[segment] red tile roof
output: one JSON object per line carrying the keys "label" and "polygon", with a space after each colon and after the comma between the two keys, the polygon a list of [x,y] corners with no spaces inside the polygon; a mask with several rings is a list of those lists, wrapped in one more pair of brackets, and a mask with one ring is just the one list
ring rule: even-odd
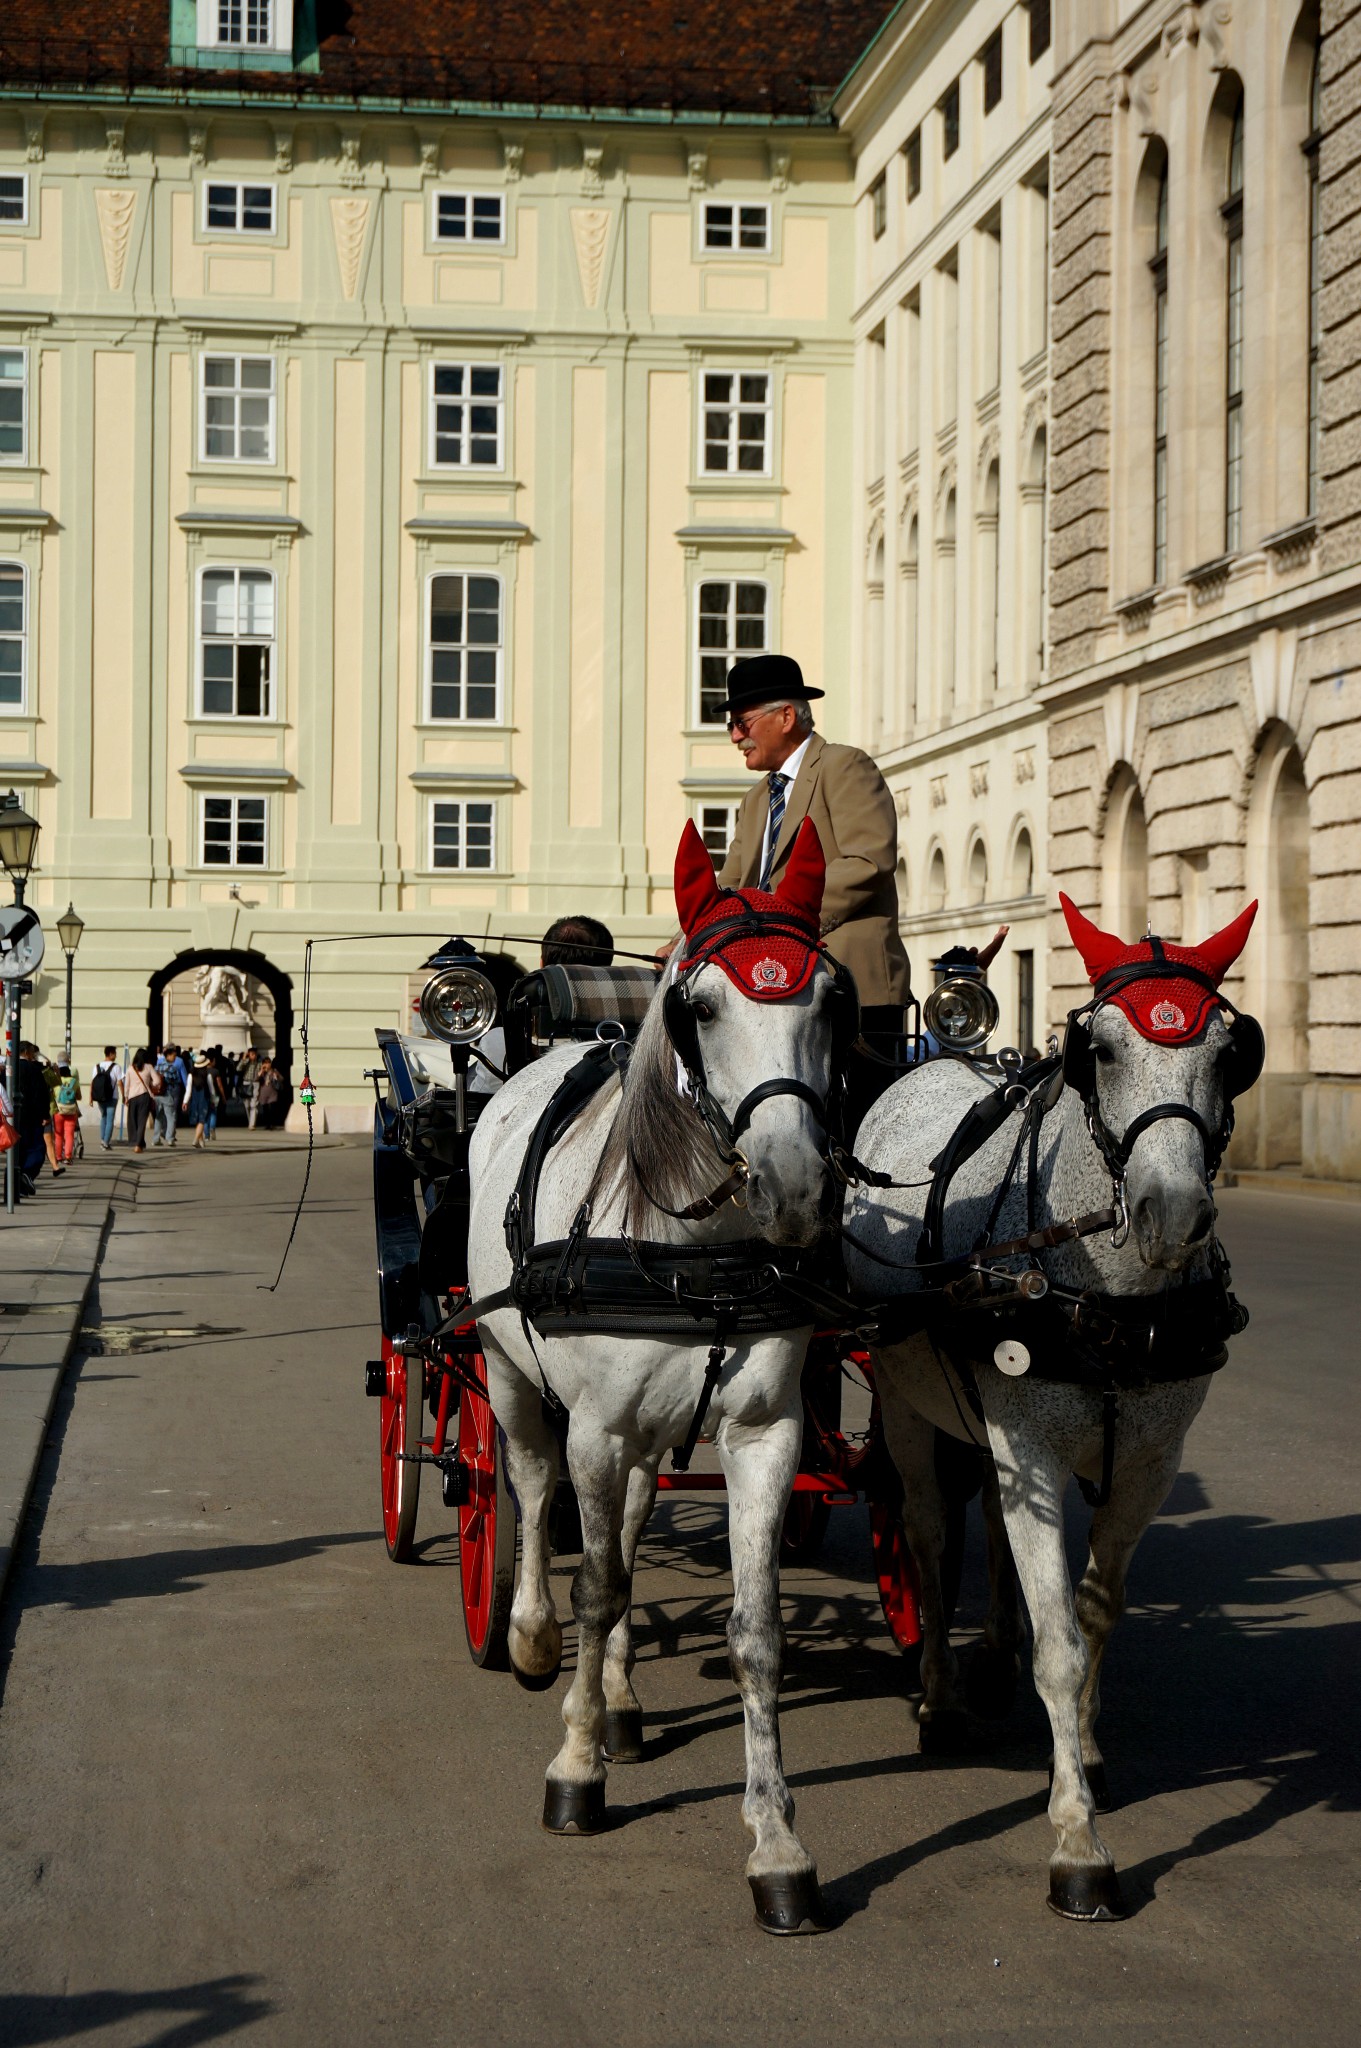
{"label": "red tile roof", "polygon": [[442,102],[759,116],[807,119],[823,116],[830,96],[892,8],[892,0],[527,0],[317,0],[321,69],[310,73],[169,71],[169,0],[5,0],[0,17],[0,84],[12,91],[25,85],[110,91],[239,87],[245,96],[345,99],[373,96],[427,104]]}

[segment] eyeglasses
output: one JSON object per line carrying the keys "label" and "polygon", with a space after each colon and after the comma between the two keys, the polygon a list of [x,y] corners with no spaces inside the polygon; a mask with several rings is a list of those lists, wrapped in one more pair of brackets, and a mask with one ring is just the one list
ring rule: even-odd
{"label": "eyeglasses", "polygon": [[767,706],[749,712],[730,715],[726,722],[729,733],[737,732],[745,736],[749,734],[752,722],[786,707],[780,706]]}

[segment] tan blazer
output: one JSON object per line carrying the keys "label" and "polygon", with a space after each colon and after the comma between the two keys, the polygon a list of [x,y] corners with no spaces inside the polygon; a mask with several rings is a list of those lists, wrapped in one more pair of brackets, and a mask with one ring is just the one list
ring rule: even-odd
{"label": "tan blazer", "polygon": [[[863,1005],[902,1005],[909,993],[909,965],[899,932],[896,880],[897,820],[892,798],[875,762],[858,748],[832,743],[814,732],[787,800],[773,863],[773,882],[778,882],[803,817],[810,817],[818,832],[827,864],[821,928],[831,954],[851,970]],[[718,877],[728,887],[757,887],[769,800],[767,776],[761,773],[741,803],[733,843]]]}

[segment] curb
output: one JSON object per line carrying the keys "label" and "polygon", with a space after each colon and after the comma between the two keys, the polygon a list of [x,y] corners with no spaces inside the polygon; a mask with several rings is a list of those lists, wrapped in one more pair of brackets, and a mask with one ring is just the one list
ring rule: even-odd
{"label": "curb", "polygon": [[1331,1180],[1284,1173],[1277,1170],[1233,1169],[1220,1175],[1220,1185],[1227,1189],[1240,1188],[1245,1191],[1280,1193],[1293,1196],[1348,1203],[1361,1202],[1361,1183],[1353,1181]]}
{"label": "curb", "polygon": [[0,1225],[0,1477],[0,1596],[6,1587],[64,1373],[76,1346],[102,1255],[113,1204],[136,1181],[131,1164],[122,1162],[103,1171],[98,1162],[81,1174],[83,1182],[99,1172],[99,1181],[75,1195],[64,1212],[37,1205],[52,1198],[47,1187],[22,1224]]}

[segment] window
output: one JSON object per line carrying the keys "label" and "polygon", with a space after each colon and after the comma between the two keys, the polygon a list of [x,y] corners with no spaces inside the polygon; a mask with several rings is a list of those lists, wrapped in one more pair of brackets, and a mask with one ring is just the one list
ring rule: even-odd
{"label": "window", "polygon": [[703,213],[703,245],[706,251],[733,250],[768,253],[771,247],[770,210],[768,203],[706,202]]}
{"label": "window", "polygon": [[770,469],[770,378],[768,373],[705,372],[703,378],[703,472],[713,474],[740,472],[766,475]]}
{"label": "window", "polygon": [[24,226],[27,222],[28,181],[25,174],[0,174],[0,225]]}
{"label": "window", "polygon": [[919,196],[921,189],[921,131],[918,127],[909,137],[904,147],[906,195],[909,202]]}
{"label": "window", "polygon": [[492,721],[497,718],[502,655],[501,584],[495,576],[440,574],[432,577],[429,586],[429,717],[438,720]]}
{"label": "window", "polygon": [[1243,244],[1243,100],[1240,94],[1233,118],[1228,149],[1225,204],[1222,211],[1227,237],[1225,381],[1225,552],[1236,552],[1242,545],[1243,460],[1243,325],[1244,303]]}
{"label": "window", "polygon": [[872,231],[875,240],[881,239],[885,234],[887,222],[887,189],[885,177],[882,173],[870,188],[870,196]]}
{"label": "window", "polygon": [[1028,0],[1029,22],[1029,56],[1032,64],[1049,49],[1051,38],[1051,0]]}
{"label": "window", "polygon": [[1016,965],[1017,1019],[1017,1046],[1024,1052],[1034,1047],[1034,950],[1018,950],[1015,956]]}
{"label": "window", "polygon": [[205,796],[202,800],[202,825],[201,844],[202,864],[232,867],[264,867],[266,854],[266,799],[262,796]]}
{"label": "window", "polygon": [[23,464],[26,453],[27,406],[27,352],[23,350],[0,350],[0,462]]}
{"label": "window", "polygon": [[273,575],[267,570],[216,568],[204,570],[201,577],[200,646],[201,716],[268,718],[273,714],[271,688],[275,631],[275,588]]}
{"label": "window", "polygon": [[504,199],[500,193],[477,193],[438,191],[433,196],[433,238],[437,241],[453,242],[500,243],[505,239]]}
{"label": "window", "polygon": [[958,151],[960,136],[960,100],[959,85],[957,80],[947,91],[940,103],[940,111],[942,119],[942,145],[944,158],[948,160]]}
{"label": "window", "polygon": [[219,45],[249,48],[268,48],[272,46],[274,34],[274,0],[215,0],[213,11],[215,30],[213,39]]}
{"label": "window", "polygon": [[984,47],[980,59],[983,76],[983,107],[985,115],[997,106],[1002,98],[1003,86],[1003,49],[1002,32],[999,28]]}
{"label": "window", "polygon": [[1167,577],[1167,522],[1168,500],[1167,436],[1169,397],[1169,347],[1167,273],[1168,204],[1167,174],[1164,168],[1158,183],[1155,222],[1155,253],[1151,261],[1154,296],[1153,582],[1161,585]]}
{"label": "window", "polygon": [[431,805],[431,834],[430,865],[432,869],[491,870],[494,866],[494,804],[490,801],[460,800],[435,800]]}
{"label": "window", "polygon": [[230,355],[205,355],[203,362],[203,417],[202,450],[205,461],[258,462],[274,462],[275,422],[275,364],[271,358]]}
{"label": "window", "polygon": [[1310,134],[1304,145],[1309,175],[1308,370],[1307,431],[1308,492],[1307,509],[1310,516],[1316,516],[1320,433],[1320,368],[1322,236],[1319,173],[1320,119],[1319,66],[1316,52],[1311,77]]}
{"label": "window", "polygon": [[434,363],[431,370],[431,466],[501,468],[503,463],[503,421],[502,370],[499,364],[473,363]]}
{"label": "window", "polygon": [[699,716],[701,724],[723,725],[725,716],[723,708],[727,693],[727,671],[734,661],[768,651],[768,589],[764,583],[715,581],[699,585],[697,624],[697,670],[699,681]]}
{"label": "window", "polygon": [[25,694],[26,660],[26,573],[22,563],[0,560],[0,706],[14,708],[23,706]]}
{"label": "window", "polygon": [[275,229],[275,187],[270,185],[209,182],[204,185],[203,221],[205,232],[274,234]]}
{"label": "window", "polygon": [[709,853],[716,873],[720,870],[726,858],[735,834],[739,804],[735,803],[701,804],[698,813],[698,826],[706,849]]}

